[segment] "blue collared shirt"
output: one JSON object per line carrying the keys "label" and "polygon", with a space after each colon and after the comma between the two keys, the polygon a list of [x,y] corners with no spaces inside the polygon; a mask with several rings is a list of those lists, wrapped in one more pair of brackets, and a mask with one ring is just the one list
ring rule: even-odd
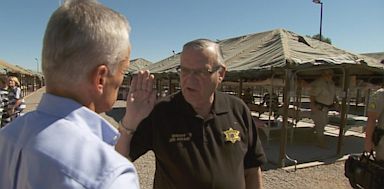
{"label": "blue collared shirt", "polygon": [[0,130],[0,189],[44,189],[53,188],[58,189],[65,188],[110,189],[125,188],[134,189],[139,188],[138,176],[133,164],[115,151],[114,147],[120,135],[117,130],[99,115],[71,99],[55,96],[46,92],[36,110],[25,115],[13,121],[7,126]]}

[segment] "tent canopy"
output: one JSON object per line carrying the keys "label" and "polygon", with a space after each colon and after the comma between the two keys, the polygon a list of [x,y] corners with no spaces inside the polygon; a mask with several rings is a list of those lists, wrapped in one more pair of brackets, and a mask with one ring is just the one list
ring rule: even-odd
{"label": "tent canopy", "polygon": [[378,52],[374,53],[365,53],[361,55],[363,55],[371,57],[379,60],[380,62],[380,63],[384,64],[384,52]]}
{"label": "tent canopy", "polygon": [[130,61],[130,65],[126,73],[126,74],[130,75],[128,74],[134,74],[134,73],[147,67],[152,64],[151,62],[147,60],[142,58],[137,58],[139,59],[135,59]]}
{"label": "tent canopy", "polygon": [[0,69],[4,71],[0,71],[5,73],[9,72],[16,73],[18,73],[26,75],[35,75],[37,74],[32,71],[28,70],[27,70],[19,66],[10,64],[5,61],[1,60],[0,61]]}
{"label": "tent canopy", "polygon": [[[384,67],[377,59],[358,54],[354,54],[338,48],[324,42],[297,34],[283,29],[276,29],[274,30],[241,36],[218,41],[223,51],[225,60],[227,67],[227,80],[236,80],[239,78],[254,79],[262,77],[269,77],[273,74],[278,75],[282,75],[286,69],[297,70],[310,70],[317,69],[319,66],[342,67],[350,69],[350,74],[369,75],[382,72]],[[176,68],[180,63],[180,53],[179,53],[158,62],[147,67],[151,72],[160,75],[172,73],[176,73]],[[312,71],[301,73],[310,75],[315,73]]]}

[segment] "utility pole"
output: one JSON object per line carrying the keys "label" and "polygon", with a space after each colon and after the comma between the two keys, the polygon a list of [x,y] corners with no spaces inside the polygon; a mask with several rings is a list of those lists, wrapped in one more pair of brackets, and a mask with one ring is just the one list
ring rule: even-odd
{"label": "utility pole", "polygon": [[319,36],[320,34],[319,38],[320,36],[320,41],[322,41],[322,22],[323,8],[323,2],[320,1],[322,0],[313,0],[314,3],[319,4],[321,5],[320,16],[320,31]]}

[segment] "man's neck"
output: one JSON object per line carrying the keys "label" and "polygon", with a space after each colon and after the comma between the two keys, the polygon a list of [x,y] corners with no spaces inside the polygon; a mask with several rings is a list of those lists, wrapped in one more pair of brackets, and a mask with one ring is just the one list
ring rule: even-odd
{"label": "man's neck", "polygon": [[194,107],[194,109],[198,115],[204,117],[202,118],[207,118],[211,110],[212,104],[208,107],[207,106],[205,107],[200,107],[202,108]]}
{"label": "man's neck", "polygon": [[214,95],[212,95],[210,99],[206,102],[203,102],[196,106],[193,106],[193,108],[196,112],[196,113],[204,118],[207,118],[208,116],[211,111],[213,105],[214,99]]}

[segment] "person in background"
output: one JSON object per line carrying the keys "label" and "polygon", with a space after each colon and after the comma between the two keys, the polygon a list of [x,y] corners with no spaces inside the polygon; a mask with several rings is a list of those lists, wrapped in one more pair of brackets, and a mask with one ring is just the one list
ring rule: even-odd
{"label": "person in background", "polygon": [[253,92],[251,88],[246,88],[245,92],[244,90],[244,95],[242,97],[243,101],[247,104],[254,104],[254,101]]}
{"label": "person in background", "polygon": [[384,132],[384,88],[381,88],[371,95],[370,100],[368,106],[368,111],[367,116],[368,116],[366,128],[365,132],[366,132],[365,140],[364,145],[364,150],[368,152],[375,150],[376,160],[384,160],[384,136],[383,138]]}
{"label": "person in background", "polygon": [[[139,189],[138,176],[133,164],[113,149],[120,135],[119,131],[98,114],[111,109],[117,98],[118,91],[130,62],[131,47],[129,37],[130,26],[126,18],[122,15],[106,7],[94,0],[67,0],[50,17],[44,36],[42,55],[42,68],[46,84],[46,91],[35,111],[30,112],[13,121],[7,126],[0,130],[0,188],[4,189],[19,188],[40,189],[53,188],[122,189],[120,188]],[[140,84],[152,83],[153,79],[147,71],[142,71],[132,79],[135,83],[140,78]],[[140,93],[137,98],[140,99]]]}
{"label": "person in background", "polygon": [[[1,117],[0,123],[0,128],[4,127],[6,123],[8,123],[6,119],[7,119],[7,115],[8,99],[8,82],[6,77],[0,77],[0,119]],[[4,118],[4,122],[3,120]]]}
{"label": "person in background", "polygon": [[18,78],[14,76],[10,76],[8,79],[8,101],[9,99],[7,111],[8,115],[8,119],[7,120],[8,122],[12,121],[18,117],[22,115],[22,112],[26,107],[23,96],[22,97],[22,92]]}
{"label": "person in background", "polygon": [[[219,44],[207,39],[200,39],[185,43],[181,55],[179,71],[181,91],[177,92],[158,102],[148,117],[141,121],[135,113],[145,106],[133,106],[132,101],[127,101],[126,112],[121,122],[126,129],[116,146],[117,151],[134,161],[147,152],[151,150],[156,154],[156,166],[154,182],[154,188],[159,189],[205,189],[212,188],[229,189],[262,188],[262,177],[261,166],[266,160],[265,155],[257,131],[255,123],[247,106],[240,98],[217,91],[218,87],[223,80],[225,75],[226,67]],[[138,89],[132,84],[129,94]]]}
{"label": "person in background", "polygon": [[332,79],[333,77],[333,70],[329,69],[326,69],[322,71],[321,77],[317,79],[311,83],[310,94],[310,100],[311,116],[314,123],[314,128],[317,141],[316,145],[322,148],[326,148],[327,146],[324,137],[324,131],[325,127],[328,123],[329,119],[328,116],[328,112],[330,108],[335,106],[338,107],[338,102],[336,96],[336,87]]}
{"label": "person in background", "polygon": [[273,112],[274,120],[278,120],[277,119],[279,116],[279,108],[280,104],[278,98],[278,97],[273,91],[272,93],[268,92],[263,96],[262,102],[259,104],[263,105],[265,104],[268,108],[270,112]]}

